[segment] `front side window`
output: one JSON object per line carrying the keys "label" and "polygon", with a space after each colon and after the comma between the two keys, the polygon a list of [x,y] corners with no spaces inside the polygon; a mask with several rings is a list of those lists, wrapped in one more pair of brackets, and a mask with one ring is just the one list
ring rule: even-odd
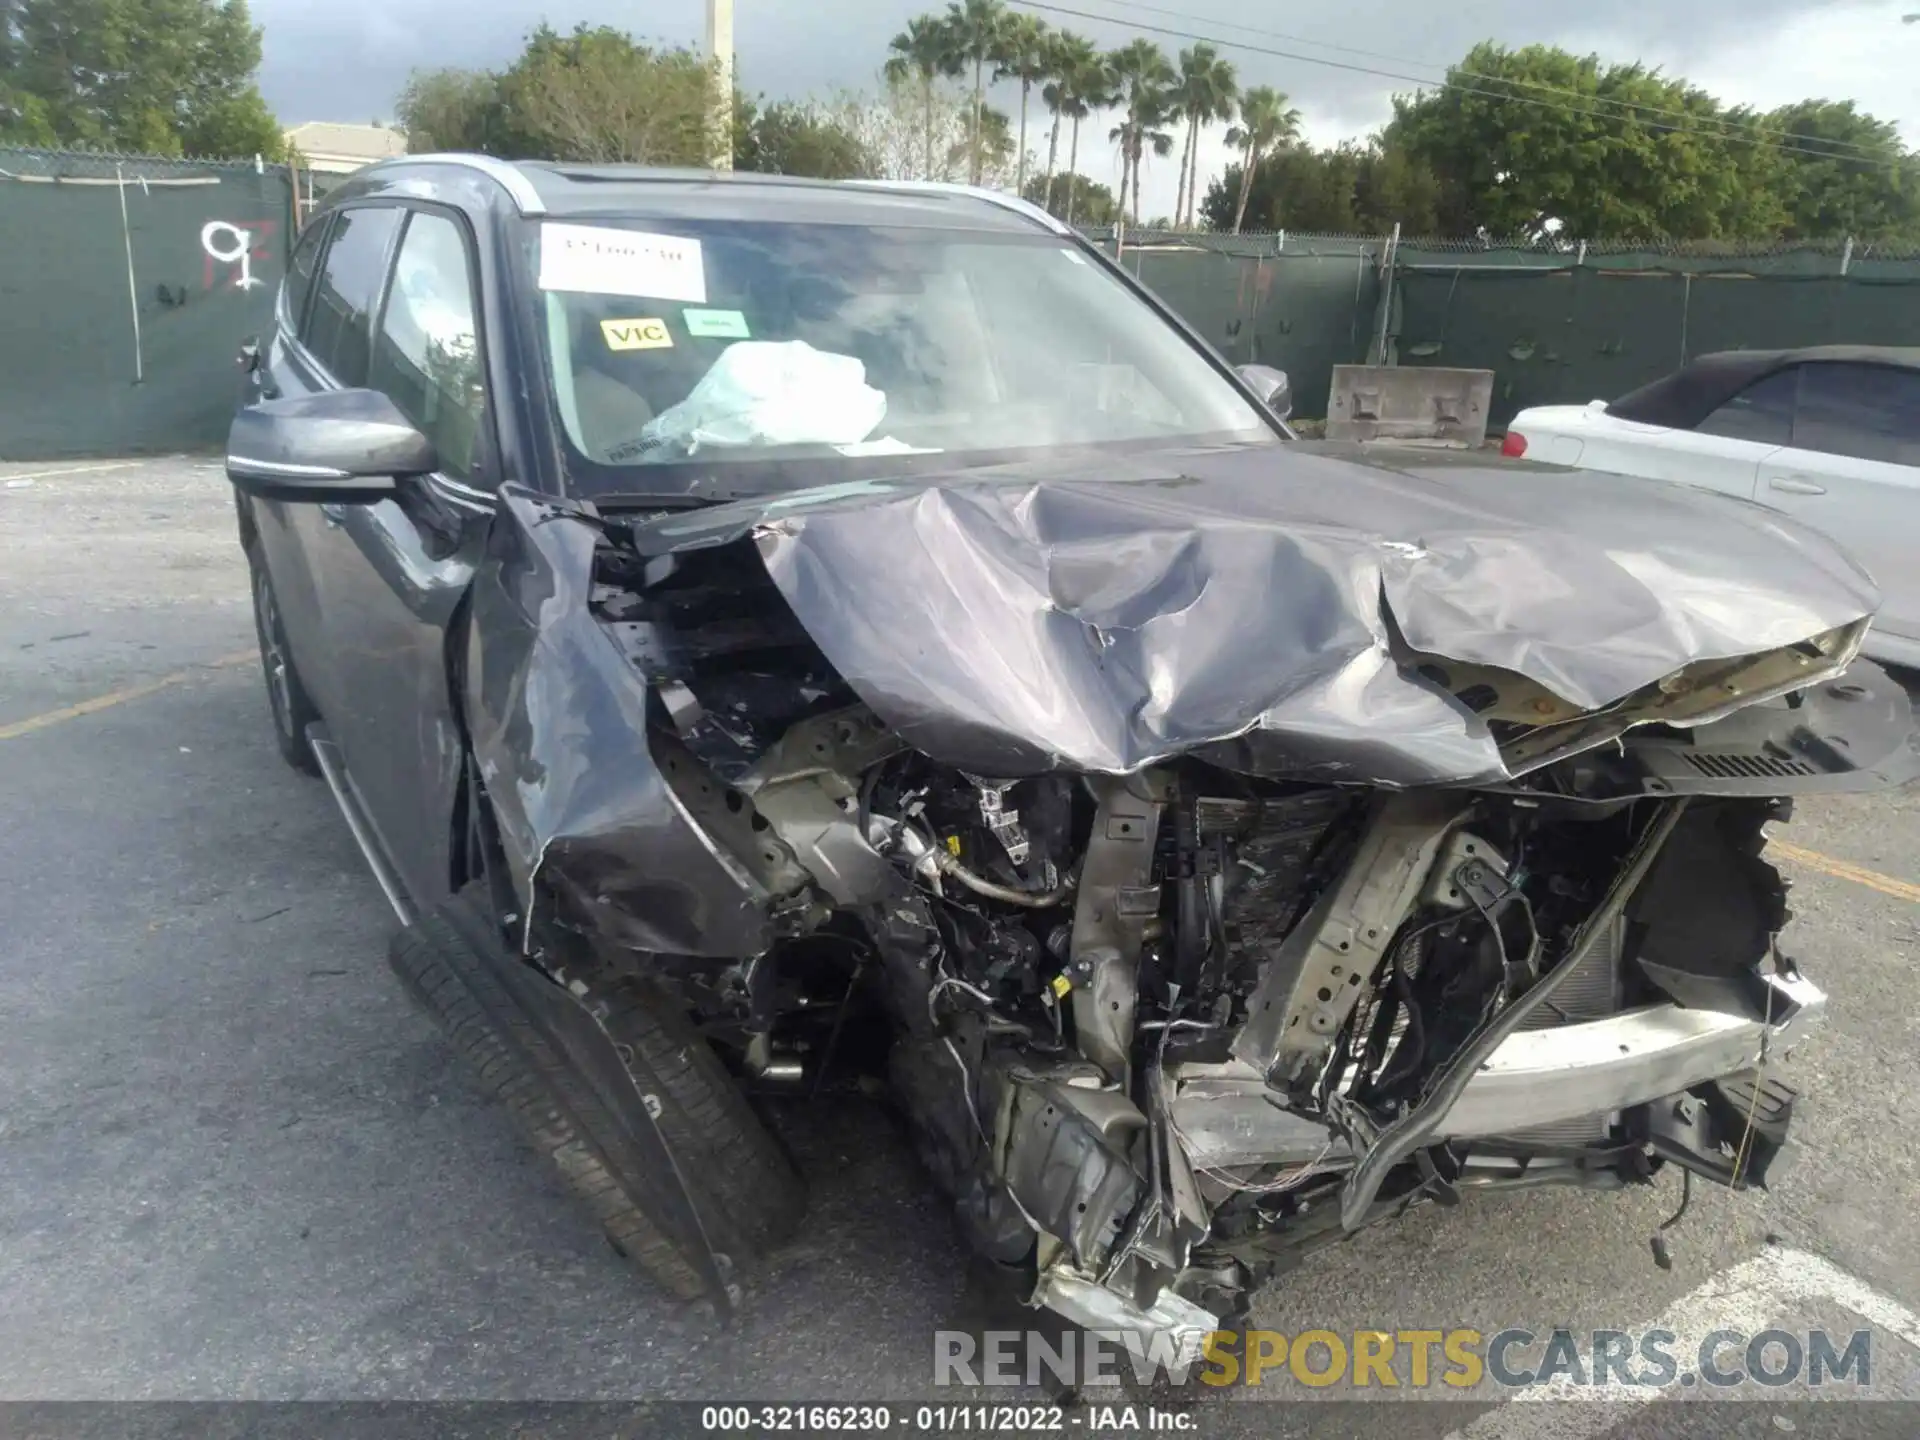
{"label": "front side window", "polygon": [[1904,465],[1920,465],[1920,374],[1888,367],[1847,363],[1813,363],[1806,366],[1791,443],[1798,449]]}
{"label": "front side window", "polygon": [[313,299],[300,335],[307,348],[344,388],[362,386],[367,380],[371,339],[371,318],[383,278],[389,243],[405,212],[391,206],[344,209],[336,216]]}
{"label": "front side window", "polygon": [[[678,464],[776,466],[793,459],[938,451],[957,462],[1061,447],[1171,443],[1274,443],[1272,424],[1151,308],[1072,246],[1050,236],[828,224],[676,223],[666,258],[642,256],[633,268],[541,264],[540,283],[553,397],[577,460],[625,473]],[[642,237],[652,233],[642,221],[590,227]],[[651,474],[635,488],[669,489],[665,475]]]}
{"label": "front side window", "polygon": [[1794,366],[1764,377],[1752,383],[1706,417],[1696,428],[1699,432],[1732,439],[1773,446],[1785,446],[1791,443],[1800,370]]}
{"label": "front side window", "polygon": [[444,474],[470,479],[485,408],[471,269],[462,231],[454,221],[437,213],[416,212],[409,218],[395,262],[388,297],[373,345],[368,384],[386,395],[434,443]]}

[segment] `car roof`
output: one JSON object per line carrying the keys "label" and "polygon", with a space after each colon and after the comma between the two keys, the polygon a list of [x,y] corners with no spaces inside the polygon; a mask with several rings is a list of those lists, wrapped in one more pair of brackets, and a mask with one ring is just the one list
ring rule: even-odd
{"label": "car roof", "polygon": [[1628,393],[1608,405],[1605,413],[1618,418],[1671,428],[1692,428],[1746,387],[1776,372],[1804,363],[1851,363],[1920,371],[1920,348],[1831,345],[1792,349],[1723,351],[1701,355],[1671,374]]}
{"label": "car roof", "polygon": [[1036,205],[1006,193],[954,184],[902,181],[836,181],[753,173],[540,161],[510,161],[465,153],[398,156],[355,172],[352,190],[381,190],[392,186],[415,190],[424,181],[470,182],[477,176],[490,177],[509,206],[523,216],[582,219],[639,216],[659,219],[762,220],[954,229],[1031,234],[1038,230],[1069,236],[1070,229]]}

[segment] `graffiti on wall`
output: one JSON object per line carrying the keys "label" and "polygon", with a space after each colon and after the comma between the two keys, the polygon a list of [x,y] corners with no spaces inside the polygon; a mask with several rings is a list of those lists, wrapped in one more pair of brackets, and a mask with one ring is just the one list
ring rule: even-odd
{"label": "graffiti on wall", "polygon": [[203,254],[203,291],[217,288],[246,291],[266,283],[252,271],[255,262],[269,262],[274,256],[272,242],[278,228],[277,220],[261,219],[241,225],[222,220],[209,221],[202,227],[200,241]]}

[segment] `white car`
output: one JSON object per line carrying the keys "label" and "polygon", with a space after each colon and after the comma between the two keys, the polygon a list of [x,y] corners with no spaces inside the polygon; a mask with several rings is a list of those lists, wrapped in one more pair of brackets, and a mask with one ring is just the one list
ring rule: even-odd
{"label": "white car", "polygon": [[1757,501],[1824,531],[1852,552],[1880,585],[1885,601],[1863,648],[1877,660],[1920,667],[1920,348],[1833,346],[1786,351],[1734,351],[1701,356],[1681,369],[1610,403],[1534,407],[1517,414],[1501,448],[1506,456],[1693,485]]}

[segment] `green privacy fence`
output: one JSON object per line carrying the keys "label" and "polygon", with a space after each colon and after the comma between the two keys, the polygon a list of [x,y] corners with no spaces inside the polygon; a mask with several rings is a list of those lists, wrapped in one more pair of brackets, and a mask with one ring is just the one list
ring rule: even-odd
{"label": "green privacy fence", "polygon": [[1481,247],[1402,246],[1395,257],[1388,354],[1398,364],[1490,368],[1495,377],[1491,422],[1497,429],[1525,406],[1610,399],[1715,350],[1799,347],[1823,343],[1920,346],[1920,251],[1837,242],[1750,251],[1701,245],[1662,250],[1631,246]]}
{"label": "green privacy fence", "polygon": [[[1234,363],[1262,363],[1289,371],[1299,416],[1323,416],[1334,365],[1372,361],[1492,369],[1495,430],[1523,406],[1613,397],[1709,350],[1843,342],[1920,346],[1920,252],[1841,241],[1759,250],[1730,246],[1403,240],[1392,236],[1234,235],[1113,229],[1087,231]],[[239,341],[266,328],[290,241],[294,189],[283,166],[0,150],[0,460],[217,448],[240,388],[233,360]]]}
{"label": "green privacy fence", "polygon": [[[1561,241],[1527,244],[1274,234],[1237,236],[1128,230],[1119,237],[1122,263],[1151,286],[1234,363],[1261,362],[1288,370],[1299,415],[1323,415],[1333,364],[1366,362],[1489,369],[1495,376],[1492,421],[1496,430],[1524,406],[1612,398],[1711,350],[1841,343],[1920,346],[1920,249],[1827,242],[1767,247],[1706,243],[1671,245]],[[1113,230],[1086,232],[1114,254]],[[1383,295],[1382,270],[1393,276]]]}
{"label": "green privacy fence", "polygon": [[[1288,371],[1299,415],[1324,415],[1333,365],[1366,361],[1381,297],[1380,269],[1388,237],[1267,234],[1239,236],[1129,230],[1120,236],[1120,262],[1151,288],[1234,364],[1260,363]],[[1115,253],[1115,232],[1107,229],[1086,232],[1110,254]]]}
{"label": "green privacy fence", "polygon": [[222,443],[240,387],[234,358],[241,340],[264,329],[284,269],[293,194],[285,168],[248,163],[207,163],[0,149],[0,460],[209,449]]}

